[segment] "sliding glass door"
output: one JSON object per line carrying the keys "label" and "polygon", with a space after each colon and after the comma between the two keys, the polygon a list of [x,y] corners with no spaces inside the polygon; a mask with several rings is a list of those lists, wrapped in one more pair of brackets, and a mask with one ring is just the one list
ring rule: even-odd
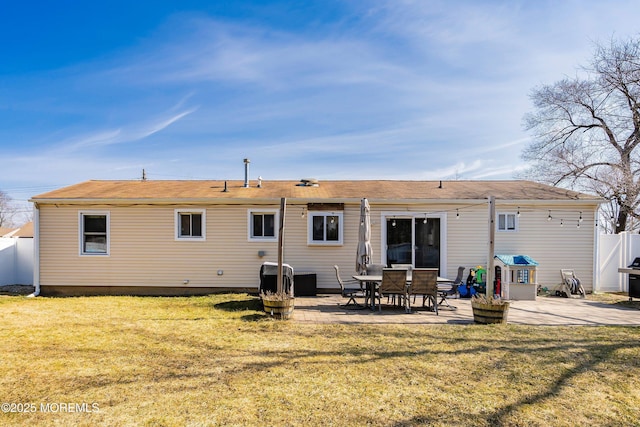
{"label": "sliding glass door", "polygon": [[440,218],[434,218],[418,217],[408,218],[386,217],[386,260],[388,267],[392,264],[411,264],[417,268],[440,268],[440,253],[441,241]]}

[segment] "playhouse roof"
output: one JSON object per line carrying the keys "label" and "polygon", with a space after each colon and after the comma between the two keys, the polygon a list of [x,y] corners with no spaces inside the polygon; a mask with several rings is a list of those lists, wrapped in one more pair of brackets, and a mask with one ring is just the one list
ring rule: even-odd
{"label": "playhouse roof", "polygon": [[495,258],[499,259],[503,264],[510,266],[538,266],[539,264],[534,260],[530,257],[526,255],[495,255]]}

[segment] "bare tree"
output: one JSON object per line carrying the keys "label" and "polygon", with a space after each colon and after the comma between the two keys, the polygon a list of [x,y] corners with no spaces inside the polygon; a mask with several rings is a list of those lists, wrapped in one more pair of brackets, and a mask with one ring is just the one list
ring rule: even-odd
{"label": "bare tree", "polygon": [[616,233],[637,227],[639,222],[640,186],[639,177],[640,155],[637,148],[640,143],[640,39],[631,39],[624,41],[612,40],[609,46],[597,45],[590,65],[582,68],[582,74],[574,78],[566,78],[551,85],[544,85],[533,90],[531,96],[535,109],[525,116],[525,128],[533,133],[533,142],[523,151],[522,158],[533,166],[521,176],[551,184],[593,193],[611,202],[603,208],[610,216],[611,224],[603,224],[608,229]]}
{"label": "bare tree", "polygon": [[0,227],[6,227],[13,226],[12,220],[14,212],[11,203],[11,198],[7,194],[0,190]]}

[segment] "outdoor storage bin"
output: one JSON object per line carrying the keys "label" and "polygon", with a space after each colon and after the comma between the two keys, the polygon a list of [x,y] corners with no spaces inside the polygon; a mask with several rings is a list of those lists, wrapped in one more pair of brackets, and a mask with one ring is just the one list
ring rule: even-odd
{"label": "outdoor storage bin", "polygon": [[294,279],[295,287],[294,292],[295,296],[317,296],[317,282],[316,273],[306,272],[299,272],[294,274]]}

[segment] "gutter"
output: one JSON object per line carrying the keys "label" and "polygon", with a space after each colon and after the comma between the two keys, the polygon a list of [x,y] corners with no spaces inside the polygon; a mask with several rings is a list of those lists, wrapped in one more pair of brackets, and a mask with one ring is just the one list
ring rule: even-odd
{"label": "gutter", "polygon": [[39,208],[38,203],[34,203],[34,214],[33,218],[34,226],[34,271],[33,282],[35,289],[33,293],[27,296],[30,297],[35,297],[40,295],[40,252],[39,248],[40,244],[39,231]]}

